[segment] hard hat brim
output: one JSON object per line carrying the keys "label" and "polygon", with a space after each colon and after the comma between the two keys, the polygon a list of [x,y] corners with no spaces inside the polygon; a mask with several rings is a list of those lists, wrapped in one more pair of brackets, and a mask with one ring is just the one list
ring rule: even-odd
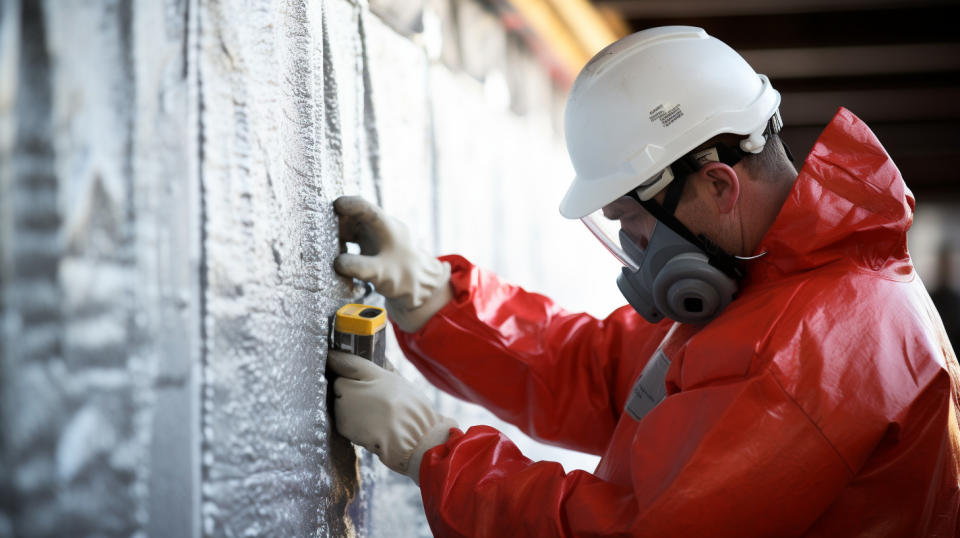
{"label": "hard hat brim", "polygon": [[[596,179],[586,181],[576,176],[560,204],[560,212],[563,217],[570,219],[578,219],[583,218],[611,202],[607,192],[596,189]],[[638,185],[647,178],[641,178],[632,173],[620,172],[606,177],[601,180],[605,185],[623,185],[622,192],[626,193]]]}

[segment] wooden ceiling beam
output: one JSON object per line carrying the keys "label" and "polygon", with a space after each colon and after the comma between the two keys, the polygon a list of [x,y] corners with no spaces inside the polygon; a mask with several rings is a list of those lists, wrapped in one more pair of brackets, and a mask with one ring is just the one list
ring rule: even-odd
{"label": "wooden ceiling beam", "polygon": [[714,17],[697,14],[682,17],[652,18],[626,16],[633,31],[661,25],[687,25],[700,27],[737,50],[773,48],[795,48],[833,46],[859,46],[910,43],[960,42],[956,21],[960,19],[960,2],[942,5],[926,6],[922,2],[913,7],[854,11],[837,11],[789,14],[747,14],[734,16]]}
{"label": "wooden ceiling beam", "polygon": [[[913,123],[909,124],[872,122],[870,126],[901,172],[907,184],[914,192],[918,200],[925,201],[939,197],[960,195],[960,182],[956,181],[952,171],[955,163],[960,161],[960,149],[951,144],[960,132],[960,122],[945,122],[926,124]],[[797,159],[796,165],[800,167],[825,125],[811,126],[792,126],[788,125],[782,134]]]}
{"label": "wooden ceiling beam", "polygon": [[801,78],[787,78],[781,77],[772,79],[776,89],[783,93],[814,91],[852,91],[886,89],[899,89],[919,87],[931,88],[936,87],[960,88],[960,70],[954,71],[907,73],[895,73],[871,75],[849,76],[832,76]]}
{"label": "wooden ceiling beam", "polygon": [[[960,151],[956,143],[960,134],[960,120],[952,121],[924,122],[868,122],[869,126],[886,149],[894,156],[913,155],[940,154]],[[801,125],[793,123],[786,124],[783,133],[798,158],[803,158],[826,126],[827,122],[815,125]]]}
{"label": "wooden ceiling beam", "polygon": [[786,125],[825,125],[834,115],[838,107],[843,106],[849,109],[868,123],[874,122],[921,121],[936,121],[960,119],[960,88],[916,88],[849,91],[821,91],[784,93],[782,97],[781,108]]}
{"label": "wooden ceiling beam", "polygon": [[773,79],[790,78],[828,77],[947,72],[960,70],[960,43],[944,43],[930,44],[913,44],[837,47],[743,50],[739,52],[757,72],[765,74]]}
{"label": "wooden ceiling beam", "polygon": [[960,193],[960,182],[956,181],[956,177],[953,169],[955,164],[960,158],[960,151],[956,151],[930,154],[912,154],[896,155],[895,151],[888,148],[907,185],[914,193],[918,201],[922,202],[942,200],[946,196],[956,198]]}
{"label": "wooden ceiling beam", "polygon": [[909,7],[917,7],[952,4],[952,0],[772,0],[595,0],[595,4],[615,8],[626,17],[641,18],[704,17],[719,17],[743,15],[774,15],[851,10],[870,10]]}

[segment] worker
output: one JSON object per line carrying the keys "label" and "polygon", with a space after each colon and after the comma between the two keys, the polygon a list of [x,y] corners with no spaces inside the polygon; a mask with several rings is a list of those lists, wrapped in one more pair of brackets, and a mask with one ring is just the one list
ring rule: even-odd
{"label": "worker", "polygon": [[402,377],[353,355],[330,352],[329,367],[341,376],[333,386],[338,431],[420,485],[427,519],[437,536],[957,536],[960,501],[960,432],[958,428],[958,365],[930,298],[915,272],[905,242],[915,203],[898,170],[869,128],[849,110],[838,110],[797,172],[780,137],[779,93],[732,49],[696,27],[661,27],[634,33],[605,48],[584,67],[571,89],[565,113],[565,134],[576,175],[559,209],[565,217],[583,219],[588,228],[624,265],[617,283],[629,303],[603,319],[563,310],[546,297],[512,286],[456,255],[436,259],[417,251],[404,227],[359,197],[336,199],[343,240],[361,244],[360,254],[343,254],[334,261],[337,272],[372,282],[384,296],[402,351],[430,382],[450,394],[481,405],[540,441],[602,456],[595,472],[565,472],[559,463],[530,461],[503,433],[485,425],[464,429],[442,414]]}

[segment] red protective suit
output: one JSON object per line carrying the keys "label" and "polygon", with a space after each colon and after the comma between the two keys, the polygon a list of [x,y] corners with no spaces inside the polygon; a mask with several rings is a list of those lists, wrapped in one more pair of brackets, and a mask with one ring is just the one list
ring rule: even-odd
{"label": "red protective suit", "polygon": [[[702,328],[665,321],[651,326],[626,305],[602,320],[560,309],[547,298],[501,282],[459,257],[451,256],[454,299],[415,334],[398,333],[403,351],[430,381],[449,393],[480,404],[544,442],[602,455],[597,471],[565,473],[559,463],[530,461],[501,433],[485,425],[453,432],[448,442],[429,451],[422,462],[420,480],[426,513],[434,533],[440,536],[934,536],[958,535],[960,436],[958,425],[958,368],[938,315],[911,264],[904,237],[912,221],[914,201],[896,167],[867,126],[842,108],[818,139],[778,217],[758,247],[766,255],[750,263],[739,296],[720,316]],[[660,348],[670,359],[666,398],[639,422],[623,412],[625,401],[645,363]]]}

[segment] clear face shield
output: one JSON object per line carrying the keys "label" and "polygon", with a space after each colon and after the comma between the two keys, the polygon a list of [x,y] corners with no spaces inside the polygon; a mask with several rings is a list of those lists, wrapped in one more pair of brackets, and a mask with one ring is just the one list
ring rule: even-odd
{"label": "clear face shield", "polygon": [[633,191],[624,195],[587,216],[581,219],[594,236],[628,269],[635,272],[640,268],[643,255],[643,251],[647,249],[658,222],[639,202],[651,199],[675,179],[672,169],[668,167]]}
{"label": "clear face shield", "polygon": [[636,272],[641,266],[643,250],[647,248],[657,225],[657,220],[641,206],[635,198],[628,196],[623,196],[581,219],[588,229],[602,244],[609,251],[626,267]]}

